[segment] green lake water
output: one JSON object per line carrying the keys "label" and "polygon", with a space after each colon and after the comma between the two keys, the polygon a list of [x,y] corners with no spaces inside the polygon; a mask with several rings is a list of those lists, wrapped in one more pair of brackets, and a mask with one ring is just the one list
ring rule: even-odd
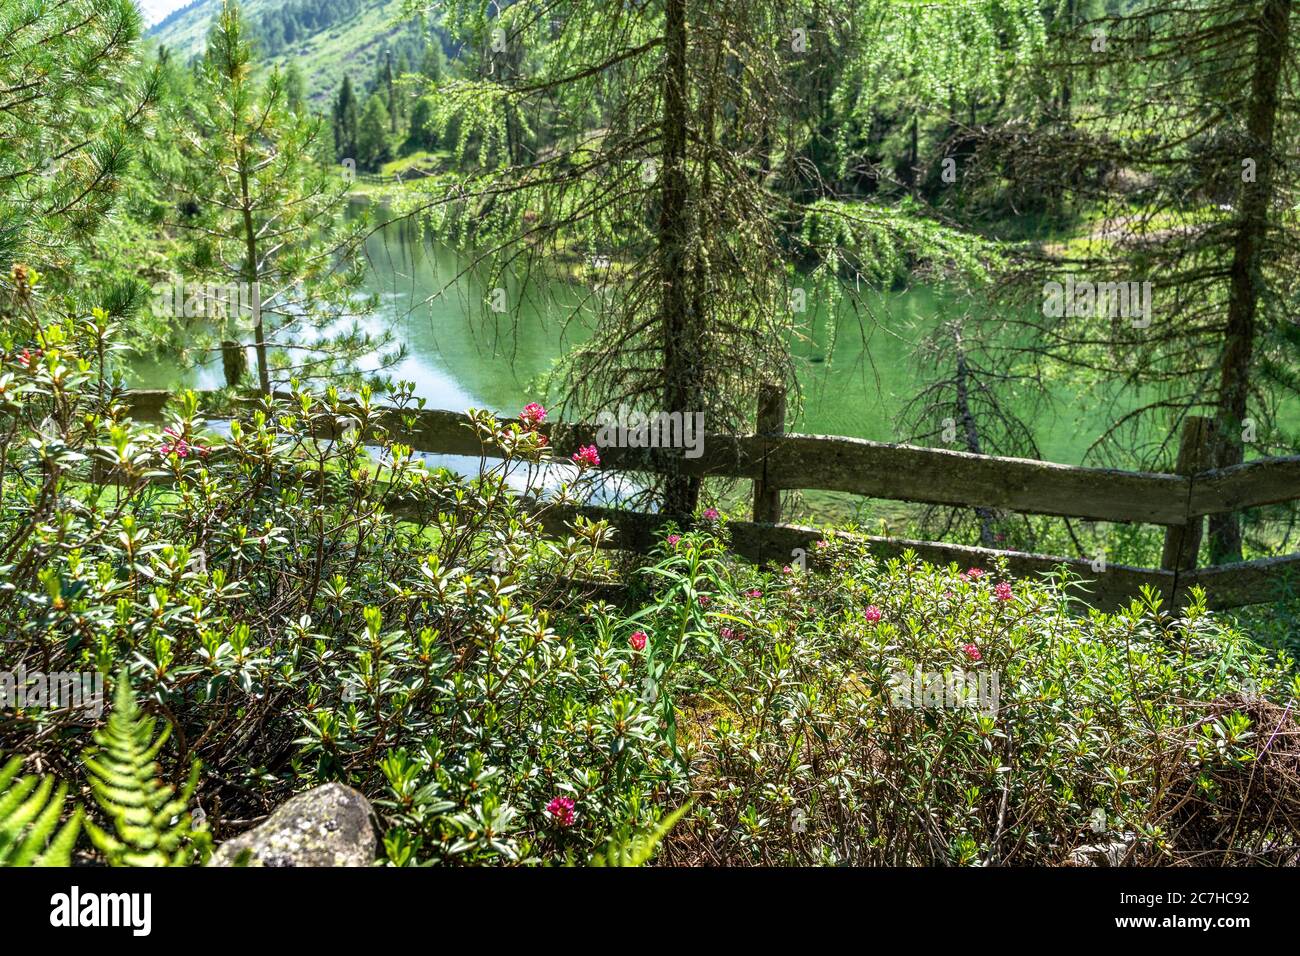
{"label": "green lake water", "polygon": [[[429,407],[461,410],[473,406],[513,415],[526,403],[541,397],[537,383],[580,333],[572,326],[566,331],[555,307],[529,302],[518,313],[493,314],[483,307],[489,292],[468,276],[457,277],[468,261],[451,250],[419,238],[410,225],[393,224],[371,237],[366,248],[371,266],[368,288],[380,295],[381,307],[367,322],[372,330],[389,329],[407,348],[407,357],[389,372],[395,379],[412,380]],[[897,422],[900,410],[925,382],[914,353],[918,342],[945,317],[973,308],[970,302],[958,303],[938,289],[924,287],[872,295],[857,316],[842,309],[837,324],[824,311],[810,311],[804,334],[793,344],[804,401],[789,430],[891,441],[906,440]],[[1081,464],[1087,447],[1123,409],[1084,401],[1063,385],[1045,396],[1035,386],[1009,398],[1011,407],[1031,423],[1045,460]],[[156,359],[134,363],[135,383],[143,387],[217,387],[222,384],[219,360],[183,370],[176,362]],[[559,288],[551,300],[565,301],[567,291]]]}

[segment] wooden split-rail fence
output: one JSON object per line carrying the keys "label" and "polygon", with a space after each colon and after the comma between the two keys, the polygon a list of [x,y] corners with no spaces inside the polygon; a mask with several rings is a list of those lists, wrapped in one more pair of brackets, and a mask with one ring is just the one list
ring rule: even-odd
{"label": "wooden split-rail fence", "polygon": [[[785,433],[785,396],[768,388],[760,396],[757,435],[706,434],[699,458],[685,458],[681,449],[600,447],[601,471],[684,474],[750,480],[753,484],[753,520],[729,522],[731,549],[754,562],[791,563],[797,549],[809,550],[825,531],[781,522],[781,490],[846,492],[871,498],[1116,522],[1157,524],[1166,528],[1161,568],[1109,564],[1097,571],[1092,560],[905,539],[860,536],[873,552],[892,557],[910,549],[925,561],[968,567],[1005,559],[1011,573],[1024,576],[1065,567],[1088,581],[1085,599],[1102,610],[1127,605],[1145,583],[1162,595],[1167,605],[1184,604],[1193,585],[1204,588],[1210,608],[1227,608],[1269,602],[1300,591],[1300,553],[1211,567],[1196,567],[1205,517],[1300,499],[1300,456],[1259,458],[1229,468],[1209,469],[1209,419],[1189,418],[1184,425],[1176,473],[1130,472],[839,437]],[[476,456],[487,453],[461,411],[402,409],[381,414],[380,423],[390,437],[423,453]],[[589,506],[547,509],[545,530],[558,536],[575,516],[607,520],[616,532],[614,548],[648,551],[668,516],[615,508]],[[555,423],[543,427],[556,454],[567,456],[581,445],[596,444],[598,425]],[[136,420],[161,422],[168,391],[128,391],[126,400]]]}

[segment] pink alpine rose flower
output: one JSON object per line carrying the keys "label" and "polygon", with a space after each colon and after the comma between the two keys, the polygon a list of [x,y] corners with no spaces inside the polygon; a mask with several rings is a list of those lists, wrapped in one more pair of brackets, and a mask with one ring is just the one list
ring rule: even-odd
{"label": "pink alpine rose flower", "polygon": [[680,534],[670,534],[666,540],[669,545],[674,547],[680,542],[681,538]]}
{"label": "pink alpine rose flower", "polygon": [[707,521],[717,521],[719,518],[719,513],[716,508],[710,507],[704,511],[703,516]]}
{"label": "pink alpine rose flower", "polygon": [[519,417],[528,430],[534,429],[544,421],[547,413],[544,407],[536,402],[532,402],[525,406]]}
{"label": "pink alpine rose flower", "polygon": [[972,643],[966,643],[962,649],[966,656],[972,661],[978,661],[982,659],[982,654],[978,646]]}
{"label": "pink alpine rose flower", "polygon": [[580,466],[580,468],[597,467],[600,465],[600,458],[596,446],[593,445],[581,446],[571,457],[571,460]]}
{"label": "pink alpine rose flower", "polygon": [[864,612],[864,617],[867,622],[874,624],[881,620],[883,615],[881,609],[877,606],[873,604],[867,607]]}
{"label": "pink alpine rose flower", "polygon": [[994,595],[997,601],[1007,602],[1012,601],[1014,597],[1011,585],[1007,582],[1001,582],[996,585]]}
{"label": "pink alpine rose flower", "polygon": [[174,453],[181,458],[187,457],[191,448],[182,436],[172,428],[168,427],[163,430],[165,439],[160,448],[160,454],[166,456]]}
{"label": "pink alpine rose flower", "polygon": [[647,636],[645,632],[641,631],[635,631],[629,639],[629,644],[634,650],[639,651],[643,650],[647,643]]}
{"label": "pink alpine rose flower", "polygon": [[573,824],[575,804],[573,799],[563,796],[557,796],[548,803],[546,810],[560,827],[567,827]]}

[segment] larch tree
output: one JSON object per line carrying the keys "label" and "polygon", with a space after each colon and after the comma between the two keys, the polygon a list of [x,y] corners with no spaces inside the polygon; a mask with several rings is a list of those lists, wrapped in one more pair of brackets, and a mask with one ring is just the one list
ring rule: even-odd
{"label": "larch tree", "polygon": [[[429,93],[440,137],[455,129],[455,151],[463,171],[426,179],[398,212],[423,217],[437,234],[473,251],[473,266],[488,289],[520,291],[507,305],[516,310],[577,275],[586,285],[577,303],[555,297],[545,304],[583,328],[583,342],[568,354],[561,374],[566,404],[583,415],[627,405],[644,414],[704,413],[709,431],[740,431],[753,423],[756,393],[766,383],[786,387],[795,379],[788,343],[802,317],[793,304],[808,284],[797,267],[820,262],[819,280],[839,282],[849,247],[876,278],[901,261],[980,269],[981,242],[911,210],[838,201],[833,195],[794,197],[778,188],[777,165],[795,160],[807,135],[798,81],[846,35],[863,42],[847,21],[879,22],[889,5],[762,0],[741,4],[716,0],[667,0],[622,6],[614,18],[603,4],[573,0],[498,5],[461,0],[449,4],[443,26],[493,64],[518,64],[443,83]],[[670,514],[689,515],[697,506],[701,482],[666,458],[661,503]]]}
{"label": "larch tree", "polygon": [[[1300,447],[1300,436],[1286,434],[1276,414],[1279,400],[1300,398],[1293,359],[1300,335],[1294,316],[1296,277],[1300,272],[1300,234],[1294,171],[1300,139],[1295,5],[1287,0],[1223,0],[1194,4],[1161,1],[1078,23],[1053,54],[1057,72],[1097,77],[1086,90],[1073,93],[1071,113],[1009,138],[1025,181],[1061,184],[1085,227],[1082,240],[1039,248],[1026,261],[1024,292],[1043,307],[1022,313],[1029,328],[1009,335],[1057,366],[1100,377],[1106,389],[1129,400],[1094,448],[1103,461],[1168,468],[1176,454],[1172,441],[1186,415],[1202,414],[1214,420],[1211,460],[1220,469],[1243,462],[1247,446],[1284,451]],[[1227,513],[1210,519],[1209,551],[1214,564],[1243,558],[1241,516]],[[1074,292],[1074,300],[1048,300],[1045,281]]]}

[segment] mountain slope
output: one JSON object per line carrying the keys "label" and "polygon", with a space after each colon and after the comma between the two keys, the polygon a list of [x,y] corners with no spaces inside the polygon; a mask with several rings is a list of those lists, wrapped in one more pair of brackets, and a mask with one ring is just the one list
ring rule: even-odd
{"label": "mountain slope", "polygon": [[[424,42],[439,42],[441,38],[437,33],[427,41],[415,21],[397,21],[403,0],[245,0],[240,7],[262,43],[263,62],[283,66],[293,59],[303,74],[309,98],[319,107],[332,95],[346,73],[356,82],[370,80],[385,55],[391,50],[395,61],[403,51],[417,67]],[[148,34],[153,43],[164,45],[184,61],[202,53],[208,28],[221,7],[221,0],[197,0],[160,21]],[[282,17],[286,10],[297,11],[310,6],[311,15],[291,18],[293,25],[286,34]],[[325,27],[315,26],[320,21],[329,22]],[[355,13],[343,12],[355,7]]]}

